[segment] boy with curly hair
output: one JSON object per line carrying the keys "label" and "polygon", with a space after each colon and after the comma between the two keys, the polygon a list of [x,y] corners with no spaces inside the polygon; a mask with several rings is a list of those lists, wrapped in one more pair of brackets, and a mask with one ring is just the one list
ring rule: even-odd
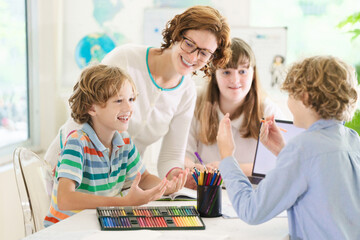
{"label": "boy with curly hair", "polygon": [[360,139],[358,133],[344,126],[344,121],[349,121],[353,116],[358,98],[356,77],[354,69],[339,59],[328,56],[315,56],[295,64],[290,69],[282,88],[289,93],[288,106],[294,117],[294,125],[307,130],[292,139],[285,145],[283,138],[272,117],[267,118],[261,129],[260,139],[265,146],[277,156],[277,163],[275,168],[267,174],[265,179],[258,185],[257,189],[253,190],[251,184],[238,166],[233,156],[235,146],[232,137],[229,117],[225,116],[221,122],[217,138],[221,157],[220,169],[233,205],[241,219],[250,224],[259,224],[267,221],[276,216],[283,211],[287,209],[290,239],[360,239]]}

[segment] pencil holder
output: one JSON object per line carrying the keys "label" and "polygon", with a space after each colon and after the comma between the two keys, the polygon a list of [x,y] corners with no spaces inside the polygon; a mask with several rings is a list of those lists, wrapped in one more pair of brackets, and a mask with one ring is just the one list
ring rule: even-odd
{"label": "pencil holder", "polygon": [[197,188],[197,209],[201,217],[217,217],[222,216],[222,193],[221,186],[219,185],[208,186],[198,185]]}

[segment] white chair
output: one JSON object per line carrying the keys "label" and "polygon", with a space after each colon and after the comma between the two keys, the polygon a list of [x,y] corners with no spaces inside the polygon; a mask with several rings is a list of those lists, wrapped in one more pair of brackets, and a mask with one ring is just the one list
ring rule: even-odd
{"label": "white chair", "polygon": [[49,209],[51,196],[51,190],[53,178],[51,168],[49,164],[43,160],[37,155],[31,151],[23,147],[19,147],[14,151],[13,158],[14,168],[18,190],[23,212],[25,231],[25,235],[27,236],[44,228],[43,221]]}

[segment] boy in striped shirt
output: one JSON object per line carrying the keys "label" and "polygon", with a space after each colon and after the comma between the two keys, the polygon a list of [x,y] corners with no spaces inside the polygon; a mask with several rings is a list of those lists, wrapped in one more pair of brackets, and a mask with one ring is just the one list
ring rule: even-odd
{"label": "boy in striped shirt", "polygon": [[[46,227],[58,222],[74,214],[80,210],[94,208],[101,206],[129,206],[141,205],[160,198],[163,194],[167,195],[177,191],[184,186],[188,170],[169,181],[165,178],[162,180],[156,176],[149,173],[146,169],[135,146],[126,130],[132,114],[132,105],[136,98],[136,88],[130,77],[119,68],[100,64],[88,68],[83,71],[79,80],[74,87],[74,91],[69,100],[73,118],[77,123],[84,124],[82,129],[71,132],[62,150],[55,174],[55,180],[49,212],[44,220],[44,226]],[[121,196],[125,181],[133,181],[127,196]]]}

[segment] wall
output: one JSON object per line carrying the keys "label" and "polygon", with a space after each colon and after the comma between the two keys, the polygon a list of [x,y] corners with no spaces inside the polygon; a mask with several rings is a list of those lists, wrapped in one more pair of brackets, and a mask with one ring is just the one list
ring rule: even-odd
{"label": "wall", "polygon": [[[22,212],[20,201],[18,195],[14,172],[13,168],[12,163],[8,163],[0,166],[0,193],[1,191],[0,200],[0,240],[13,240],[22,238],[24,235],[23,217]],[[7,160],[11,160],[11,156],[6,156]]]}

